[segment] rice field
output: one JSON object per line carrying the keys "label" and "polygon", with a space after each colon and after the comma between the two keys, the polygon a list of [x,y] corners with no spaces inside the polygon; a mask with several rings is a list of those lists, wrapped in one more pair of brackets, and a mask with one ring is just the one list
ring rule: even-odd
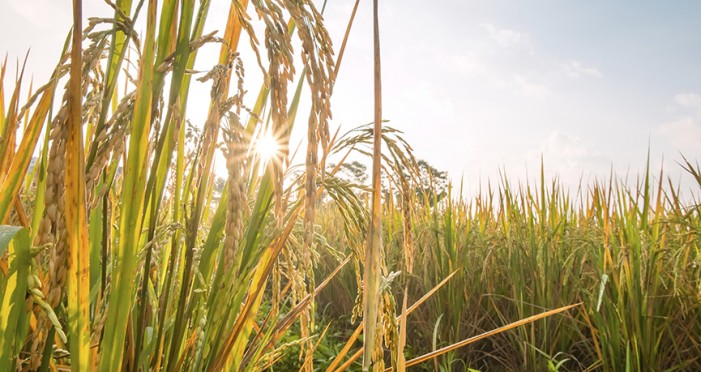
{"label": "rice field", "polygon": [[[465,346],[419,366],[424,370],[504,370],[617,371],[674,370],[691,371],[699,369],[699,356],[701,274],[699,267],[699,206],[685,207],[679,200],[675,186],[662,174],[646,174],[635,188],[626,187],[621,179],[613,178],[582,186],[580,195],[573,195],[560,188],[557,181],[542,179],[537,183],[513,185],[505,178],[472,200],[447,198],[433,206],[424,194],[424,201],[411,198],[408,204],[392,198],[384,209],[386,273],[403,270],[402,248],[406,244],[405,223],[402,208],[407,204],[411,211],[410,227],[414,258],[414,273],[392,283],[392,295],[399,300],[407,293],[411,301],[421,296],[450,274],[456,274],[407,320],[408,352],[413,355],[422,355],[547,310],[573,304],[579,304],[564,315],[555,315]],[[352,301],[338,299],[341,292],[350,299],[358,286],[349,271],[343,279],[329,284],[333,289],[320,295],[319,302],[325,316],[333,320],[340,341],[352,330],[350,313],[355,305]],[[322,228],[332,246],[348,245],[346,238],[338,235],[342,221],[337,208],[331,205],[319,211]],[[336,260],[328,255],[319,272],[328,272]],[[699,168],[688,163],[684,166],[699,182]]]}
{"label": "rice field", "polygon": [[[444,190],[423,169],[400,131],[383,123],[378,5],[374,0],[374,122],[345,132],[331,125],[334,83],[344,77],[341,63],[359,2],[348,16],[347,32],[339,45],[333,44],[322,19],[324,5],[307,0],[232,1],[228,14],[210,14],[210,0],[116,0],[112,18],[84,18],[81,1],[73,0],[73,26],[49,80],[35,85],[19,62],[17,77],[6,74],[12,64],[5,57],[0,71],[0,371],[210,371],[477,370],[624,371],[701,370],[701,260],[699,249],[701,214],[697,201],[683,202],[678,185],[649,168],[634,187],[614,177],[582,186],[575,194],[542,175],[536,184],[515,184],[505,176],[470,200],[454,184]],[[187,115],[193,85],[208,87],[207,112],[202,118]],[[218,62],[205,71],[193,69],[201,48],[214,45],[219,49]],[[347,176],[355,158],[371,165],[369,180]],[[219,33],[206,33],[207,17],[226,17],[226,29]],[[293,130],[307,134],[298,162],[290,140]],[[701,167],[689,160],[681,165],[701,186]],[[264,82],[255,92],[244,89],[245,79],[258,74]],[[258,63],[244,66],[239,49],[251,48]],[[221,179],[215,169],[217,155],[225,158],[226,174]]]}

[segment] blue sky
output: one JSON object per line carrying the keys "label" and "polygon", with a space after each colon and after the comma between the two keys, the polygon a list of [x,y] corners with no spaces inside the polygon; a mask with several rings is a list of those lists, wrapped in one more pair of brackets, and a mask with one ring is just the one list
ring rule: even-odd
{"label": "blue sky", "polygon": [[[393,126],[404,131],[417,156],[442,169],[448,170],[455,181],[464,176],[467,193],[474,192],[488,178],[497,179],[501,168],[514,179],[536,178],[543,155],[547,176],[558,175],[565,185],[575,186],[581,178],[606,177],[612,169],[620,175],[634,177],[643,169],[649,142],[655,172],[663,162],[670,175],[692,185],[676,163],[681,160],[680,151],[693,161],[701,158],[701,2],[637,0],[604,1],[544,0],[538,1],[472,0],[420,1],[380,0],[383,70],[384,116]],[[8,52],[11,59],[22,56],[32,46],[29,68],[39,80],[46,79],[70,24],[70,0],[0,1],[0,52]],[[349,129],[372,120],[371,1],[362,1],[333,97],[334,125]],[[350,0],[329,0],[326,13],[327,26],[338,48],[354,1]],[[217,17],[226,13],[228,2],[214,0],[207,30],[223,29],[223,21]],[[86,14],[108,14],[100,1],[86,1]],[[253,76],[247,83],[255,93],[261,81]],[[203,69],[211,65],[213,59],[203,55],[200,65]],[[204,116],[195,109],[189,111],[194,118]]]}
{"label": "blue sky", "polygon": [[[449,170],[455,179],[464,174],[467,186],[474,190],[480,179],[497,178],[501,168],[514,178],[536,178],[543,155],[548,176],[558,174],[565,185],[574,186],[580,180],[607,176],[612,168],[622,177],[629,172],[631,179],[643,169],[649,142],[651,148],[653,169],[658,170],[664,155],[666,167],[676,179],[683,174],[675,163],[681,160],[680,151],[692,159],[698,159],[701,150],[701,1],[477,1],[445,1],[430,7],[424,2],[384,1],[382,9],[384,112],[393,125],[403,129],[419,156]],[[355,93],[371,87],[370,81],[340,79],[335,93],[337,99],[348,90]],[[369,6],[357,26],[367,31],[369,25]],[[355,40],[369,40],[369,34],[358,32]],[[368,99],[358,102],[363,106],[370,104]],[[350,95],[339,101],[351,100]]]}

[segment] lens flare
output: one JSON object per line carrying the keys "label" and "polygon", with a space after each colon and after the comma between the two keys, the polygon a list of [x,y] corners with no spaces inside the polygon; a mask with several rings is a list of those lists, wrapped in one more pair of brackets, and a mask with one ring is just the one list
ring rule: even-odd
{"label": "lens flare", "polygon": [[256,142],[255,151],[264,163],[278,158],[280,151],[280,146],[276,138],[270,133],[264,133]]}

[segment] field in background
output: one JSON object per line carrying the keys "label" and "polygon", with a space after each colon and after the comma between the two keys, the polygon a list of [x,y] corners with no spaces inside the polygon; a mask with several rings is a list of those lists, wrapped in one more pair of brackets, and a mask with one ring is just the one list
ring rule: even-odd
{"label": "field in background", "polygon": [[[659,173],[660,183],[650,184],[651,174],[646,174],[634,189],[615,179],[581,187],[582,197],[575,198],[569,191],[560,189],[557,182],[541,178],[538,184],[516,186],[506,178],[473,200],[456,200],[448,193],[440,202],[432,203],[426,190],[415,189],[411,201],[415,270],[408,279],[410,300],[418,298],[454,270],[458,273],[423,306],[408,318],[408,348],[412,354],[422,354],[549,309],[575,303],[583,303],[566,315],[556,315],[492,337],[439,358],[436,365],[424,363],[425,369],[462,370],[467,367],[483,370],[597,370],[618,371],[641,370],[696,370],[701,368],[701,258],[699,250],[700,210],[698,205],[681,205],[676,185]],[[346,269],[319,298],[319,310],[339,333],[339,339],[346,338],[357,286],[350,269]],[[391,197],[384,207],[386,273],[402,269],[403,224],[401,200]],[[342,247],[348,243],[339,233],[342,211],[329,206],[320,210],[321,228],[330,245]],[[686,163],[685,167],[701,186],[698,167]],[[396,298],[403,298],[402,285],[392,284]],[[332,267],[334,260],[327,256],[322,260]]]}

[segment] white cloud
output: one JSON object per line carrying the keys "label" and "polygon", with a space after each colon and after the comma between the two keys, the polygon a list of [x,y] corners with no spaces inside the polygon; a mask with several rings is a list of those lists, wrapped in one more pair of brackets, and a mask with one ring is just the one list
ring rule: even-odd
{"label": "white cloud", "polygon": [[469,79],[474,83],[478,84],[503,93],[516,93],[524,97],[531,98],[541,99],[550,95],[552,91],[541,74],[530,71],[523,71],[516,73],[511,72],[501,67],[491,59],[471,54],[463,54],[437,58],[438,64],[445,66],[457,78]]}
{"label": "white cloud", "polygon": [[701,125],[699,125],[698,121],[689,116],[683,116],[674,121],[662,124],[657,130],[657,133],[668,139],[678,152],[679,151],[688,156],[698,156],[701,152]]}
{"label": "white cloud", "polygon": [[482,77],[494,75],[494,71],[484,60],[473,54],[462,54],[460,55],[456,55],[445,57],[442,56],[438,58],[438,63],[445,66],[447,64],[450,68],[452,70],[459,75],[465,77]]}
{"label": "white cloud", "polygon": [[541,143],[539,147],[531,149],[525,159],[530,170],[539,170],[542,158],[547,179],[556,175],[562,186],[575,191],[580,185],[580,181],[589,179],[604,176],[610,172],[612,165],[611,159],[598,151],[596,147],[577,136],[559,131],[553,131]]}
{"label": "white cloud", "polygon": [[531,46],[531,39],[528,34],[508,29],[500,29],[490,23],[484,23],[480,25],[489,33],[490,38],[496,42],[499,45],[503,47],[526,46]]}
{"label": "white cloud", "polygon": [[591,67],[584,66],[581,62],[574,60],[570,60],[561,64],[562,71],[571,79],[577,79],[583,76],[593,77],[596,78],[600,78],[604,75],[600,71],[595,68]]}
{"label": "white cloud", "polygon": [[[580,61],[572,59],[563,59],[538,50],[530,34],[510,29],[497,27],[492,23],[479,24],[486,32],[492,45],[502,46],[501,52],[490,47],[492,53],[482,54],[486,59],[477,64],[474,60],[468,61],[462,61],[462,70],[471,72],[475,74],[492,72],[505,84],[501,84],[502,88],[511,89],[529,98],[543,98],[552,94],[557,85],[558,81],[565,77],[573,80],[583,78],[603,78],[603,73],[595,67],[586,65]],[[513,77],[501,77],[505,74]],[[510,69],[507,74],[504,69]]]}
{"label": "white cloud", "polygon": [[683,155],[692,157],[701,156],[701,95],[694,93],[680,93],[673,97],[674,105],[669,106],[667,112],[677,112],[676,118],[660,125],[656,128],[655,133],[667,140],[668,144],[677,152],[681,152]]}
{"label": "white cloud", "polygon": [[547,85],[540,83],[536,82],[521,75],[516,75],[514,78],[514,83],[520,93],[527,97],[532,98],[536,98],[541,99],[546,97],[551,94],[551,89]]}
{"label": "white cloud", "polygon": [[553,162],[561,168],[570,169],[576,168],[580,160],[588,155],[588,150],[583,140],[578,137],[569,135],[561,132],[553,132],[548,137],[541,145],[540,149],[543,157],[551,162]]}
{"label": "white cloud", "polygon": [[675,103],[682,106],[686,107],[695,108],[701,109],[701,95],[693,93],[680,93],[682,94],[677,94],[674,98]]}

